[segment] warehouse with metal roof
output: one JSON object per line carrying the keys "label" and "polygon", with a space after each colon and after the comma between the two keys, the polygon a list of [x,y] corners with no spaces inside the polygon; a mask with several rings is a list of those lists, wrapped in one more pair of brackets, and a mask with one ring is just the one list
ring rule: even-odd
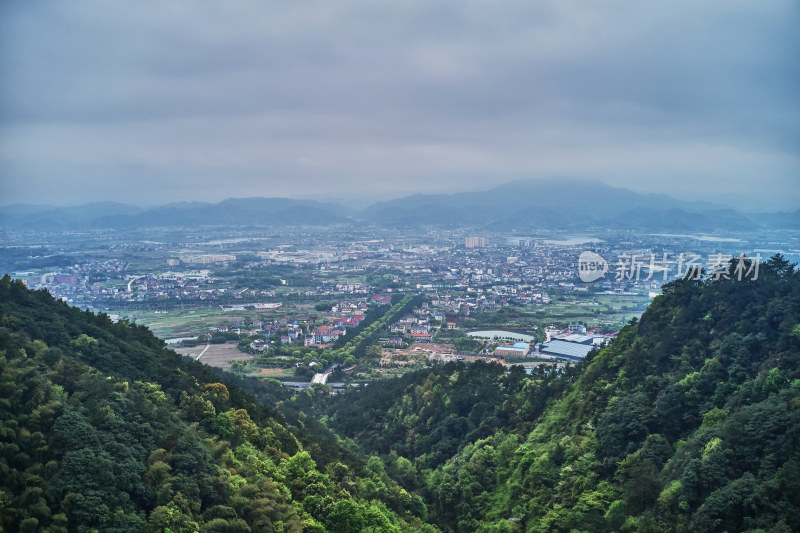
{"label": "warehouse with metal roof", "polygon": [[577,360],[583,359],[594,347],[592,344],[584,344],[562,340],[554,339],[539,346],[540,353],[549,355]]}

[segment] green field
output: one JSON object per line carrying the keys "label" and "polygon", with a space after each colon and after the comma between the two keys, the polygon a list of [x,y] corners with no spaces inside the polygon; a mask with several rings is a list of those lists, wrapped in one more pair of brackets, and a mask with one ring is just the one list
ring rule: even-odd
{"label": "green field", "polygon": [[545,321],[557,323],[575,322],[597,327],[616,325],[622,325],[635,316],[641,315],[652,300],[646,295],[615,295],[599,294],[582,297],[572,295],[558,296],[554,298],[551,304],[544,306],[535,312],[535,316],[542,317]]}
{"label": "green field", "polygon": [[486,310],[478,310],[463,322],[466,329],[487,328],[508,328],[529,329],[542,324],[549,324],[565,326],[570,323],[580,323],[592,328],[598,327],[609,332],[618,330],[632,318],[642,314],[651,300],[646,294],[631,295],[583,294],[564,293],[552,295],[552,302],[548,304],[537,304],[504,308],[492,311]]}
{"label": "green field", "polygon": [[281,318],[304,318],[310,315],[318,315],[312,304],[287,304],[276,309],[262,310],[223,311],[219,306],[160,312],[147,310],[127,311],[109,311],[109,314],[118,314],[122,317],[148,327],[160,338],[192,337],[207,333],[210,329],[214,329],[223,324],[232,326],[235,321],[273,320]]}

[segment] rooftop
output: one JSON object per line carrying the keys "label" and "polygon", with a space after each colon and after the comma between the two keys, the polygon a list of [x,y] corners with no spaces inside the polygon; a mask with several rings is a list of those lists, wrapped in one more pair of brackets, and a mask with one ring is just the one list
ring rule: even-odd
{"label": "rooftop", "polygon": [[575,334],[572,334],[561,337],[558,337],[558,340],[561,340],[574,343],[587,344],[592,344],[594,336],[589,335]]}
{"label": "rooftop", "polygon": [[540,349],[542,353],[576,359],[583,359],[594,347],[590,344],[582,344],[555,339],[549,342],[541,344]]}

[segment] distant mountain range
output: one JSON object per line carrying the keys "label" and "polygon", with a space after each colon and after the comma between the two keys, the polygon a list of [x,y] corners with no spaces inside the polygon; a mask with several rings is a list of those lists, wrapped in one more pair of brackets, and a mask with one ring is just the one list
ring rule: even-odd
{"label": "distant mountain range", "polygon": [[181,227],[207,225],[218,226],[322,226],[352,222],[373,224],[381,227],[410,228],[423,226],[458,227],[473,227],[497,231],[543,229],[627,229],[649,231],[744,231],[765,228],[800,229],[800,210],[779,213],[747,214],[705,202],[686,202],[664,195],[642,194],[592,181],[570,180],[530,181],[510,182],[486,191],[449,194],[417,194],[396,200],[377,202],[356,213],[337,203],[279,198],[228,199],[215,204],[198,202],[171,204],[147,209],[113,202],[95,203],[66,208],[17,204],[0,208],[0,228],[47,230],[87,228]]}
{"label": "distant mountain range", "polygon": [[67,208],[58,208],[50,206],[16,205],[0,208],[0,226],[12,229],[52,230],[78,228],[90,229],[107,228],[126,229],[146,227],[230,226],[293,226],[298,225],[323,226],[347,222],[350,210],[338,204],[277,198],[247,198],[243,199],[228,199],[215,204],[197,202],[172,204],[145,209],[130,205],[113,203],[96,203]]}
{"label": "distant mountain range", "polygon": [[453,227],[475,224],[493,230],[514,229],[580,229],[595,228],[679,231],[749,230],[767,226],[779,228],[800,228],[800,211],[762,215],[746,215],[736,211],[704,202],[686,202],[664,195],[642,194],[592,181],[572,180],[551,180],[547,181],[514,181],[483,192],[460,193],[448,195],[416,195],[397,200],[376,203],[356,215],[378,225],[404,227],[430,224]]}

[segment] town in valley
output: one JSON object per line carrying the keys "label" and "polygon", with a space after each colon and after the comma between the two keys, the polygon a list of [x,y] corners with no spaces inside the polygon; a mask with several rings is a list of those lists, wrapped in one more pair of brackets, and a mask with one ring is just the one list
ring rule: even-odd
{"label": "town in valley", "polygon": [[[716,234],[650,234],[620,230],[573,233],[563,231],[493,232],[474,228],[449,229],[438,227],[388,228],[371,225],[345,224],[273,228],[216,226],[195,228],[98,229],[49,232],[21,229],[8,230],[0,259],[1,267],[32,289],[43,289],[72,305],[146,326],[179,353],[240,374],[277,380],[297,390],[316,384],[336,389],[451,361],[486,360],[505,365],[520,364],[529,369],[539,364],[570,365],[606,343],[627,323],[640,315],[666,282],[692,274],[687,258],[701,261],[704,275],[725,259],[768,256],[776,252],[798,256],[798,238],[790,232]],[[609,259],[605,274],[588,284],[581,279],[577,263],[582,251]]]}

